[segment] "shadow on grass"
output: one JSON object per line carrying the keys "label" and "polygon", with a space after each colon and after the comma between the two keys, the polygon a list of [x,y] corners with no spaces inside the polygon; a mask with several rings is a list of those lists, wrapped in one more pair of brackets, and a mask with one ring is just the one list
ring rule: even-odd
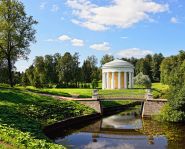
{"label": "shadow on grass", "polygon": [[0,123],[5,124],[13,128],[15,128],[24,132],[30,132],[31,135],[37,138],[45,138],[44,135],[42,135],[41,123],[37,120],[33,118],[30,117],[22,112],[18,111],[17,107],[6,106],[2,105],[4,106],[0,106]]}
{"label": "shadow on grass", "polygon": [[44,134],[42,132],[42,128],[47,125],[61,120],[67,118],[73,117],[85,114],[85,112],[90,113],[91,113],[91,110],[88,111],[88,108],[84,106],[80,106],[77,102],[69,101],[61,101],[55,100],[49,97],[40,96],[33,94],[11,89],[4,90],[6,89],[0,91],[0,124],[5,124],[13,128],[15,128],[24,132],[30,132],[31,135],[36,138],[45,138]]}

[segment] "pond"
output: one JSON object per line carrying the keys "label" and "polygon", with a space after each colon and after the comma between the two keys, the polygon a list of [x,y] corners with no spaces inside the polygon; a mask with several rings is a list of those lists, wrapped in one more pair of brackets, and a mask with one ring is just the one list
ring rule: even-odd
{"label": "pond", "polygon": [[174,149],[178,149],[185,148],[185,126],[182,124],[176,124],[162,123],[155,121],[147,119],[141,119],[139,115],[139,111],[137,106],[137,108],[132,109],[115,114],[87,124],[84,124],[77,129],[61,130],[57,131],[56,135],[52,134],[51,138],[58,144],[61,144],[68,148],[75,149],[105,149],[103,148],[110,149],[147,149],[145,148],[154,149],[167,149],[165,148]]}

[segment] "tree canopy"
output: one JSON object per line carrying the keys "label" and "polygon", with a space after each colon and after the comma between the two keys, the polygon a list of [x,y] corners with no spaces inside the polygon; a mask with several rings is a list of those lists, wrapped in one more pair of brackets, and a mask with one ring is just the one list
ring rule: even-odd
{"label": "tree canopy", "polygon": [[168,98],[168,104],[163,111],[163,112],[161,115],[162,119],[165,120],[175,122],[181,121],[185,121],[185,51],[180,51],[178,55],[167,57],[169,58],[164,59],[161,65],[161,82],[165,84],[168,84],[170,87]]}
{"label": "tree canopy", "polygon": [[1,58],[6,60],[7,62],[8,69],[9,81],[10,85],[13,86],[13,79],[12,70],[16,61],[21,58],[26,59],[27,59],[27,56],[30,52],[29,47],[31,42],[35,42],[35,35],[36,31],[33,27],[33,25],[37,24],[37,21],[34,20],[32,16],[27,16],[26,12],[25,12],[23,3],[19,1],[15,0],[1,0],[0,3],[0,54]]}

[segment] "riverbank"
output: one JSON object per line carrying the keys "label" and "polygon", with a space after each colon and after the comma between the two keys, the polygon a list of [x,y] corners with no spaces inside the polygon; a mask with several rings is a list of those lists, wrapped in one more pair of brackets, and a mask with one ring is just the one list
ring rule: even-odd
{"label": "riverbank", "polygon": [[41,149],[50,148],[63,148],[63,146],[55,144],[45,136],[42,130],[45,126],[55,123],[59,121],[67,118],[91,114],[96,112],[89,108],[74,101],[62,101],[56,100],[50,97],[43,96],[32,93],[29,93],[25,91],[10,89],[5,89],[1,88],[0,91],[0,136],[1,136],[0,140],[6,145],[3,146],[9,146],[13,148],[37,148]]}

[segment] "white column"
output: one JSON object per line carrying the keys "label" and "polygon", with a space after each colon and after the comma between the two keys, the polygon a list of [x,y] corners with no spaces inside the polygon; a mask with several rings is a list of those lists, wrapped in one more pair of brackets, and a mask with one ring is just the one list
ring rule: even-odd
{"label": "white column", "polygon": [[107,83],[107,87],[105,88],[109,89],[109,72],[107,72],[107,81],[106,79]]}
{"label": "white column", "polygon": [[121,72],[118,72],[118,89],[121,89]]}
{"label": "white column", "polygon": [[111,88],[114,89],[114,72],[112,72],[112,77]]}
{"label": "white column", "polygon": [[102,73],[102,89],[105,89],[105,73]]}
{"label": "white column", "polygon": [[134,88],[134,72],[132,72],[132,88]]}
{"label": "white column", "polygon": [[129,72],[129,88],[132,88],[132,74],[133,73]]}
{"label": "white column", "polygon": [[124,88],[127,88],[127,72],[124,72]]}

